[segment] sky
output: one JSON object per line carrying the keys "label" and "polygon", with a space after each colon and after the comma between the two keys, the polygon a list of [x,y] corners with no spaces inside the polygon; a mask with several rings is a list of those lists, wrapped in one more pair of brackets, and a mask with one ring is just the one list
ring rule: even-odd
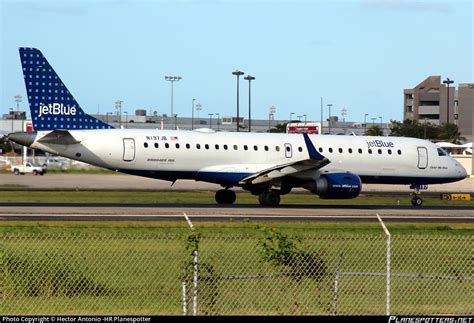
{"label": "sky", "polygon": [[[473,82],[473,24],[474,4],[468,0],[439,1],[401,0],[318,1],[314,0],[135,0],[0,0],[0,113],[8,113],[9,108],[16,107],[14,96],[20,94],[25,99],[19,106],[27,110],[26,94],[17,47],[35,47],[40,49],[84,110],[89,114],[114,112],[114,101],[123,100],[122,109],[130,115],[137,109],[171,115],[171,82],[164,80],[166,75],[183,77],[179,82],[174,82],[174,112],[180,117],[191,116],[193,99],[203,107],[199,117],[208,117],[208,113],[218,113],[222,116],[236,116],[237,79],[231,72],[237,69],[256,78],[251,84],[252,119],[267,119],[271,105],[276,108],[275,119],[284,120],[306,114],[308,120],[320,121],[322,97],[324,118],[330,113],[327,104],[332,104],[331,115],[342,117],[342,108],[348,110],[344,120],[362,122],[366,113],[369,119],[382,117],[383,122],[403,119],[403,88],[412,88],[431,74],[454,80],[455,84]],[[240,77],[240,116],[248,118],[249,83]]]}

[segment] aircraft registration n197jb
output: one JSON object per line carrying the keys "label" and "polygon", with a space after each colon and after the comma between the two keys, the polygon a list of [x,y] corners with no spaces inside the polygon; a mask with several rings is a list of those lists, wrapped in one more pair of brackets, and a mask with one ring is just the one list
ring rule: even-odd
{"label": "aircraft registration n197jb", "polygon": [[34,48],[19,48],[20,56],[33,124],[35,132],[17,132],[9,134],[9,139],[20,144],[90,164],[125,173],[170,181],[189,179],[219,184],[224,188],[216,192],[215,198],[218,204],[233,204],[237,197],[231,187],[240,187],[258,196],[261,206],[279,206],[281,195],[290,193],[293,187],[302,187],[325,199],[350,199],[358,196],[364,183],[408,184],[414,189],[412,204],[418,206],[423,203],[419,195],[419,186],[459,181],[466,177],[466,170],[443,150],[429,141],[414,138],[261,133],[217,132],[209,130],[114,129],[109,125],[85,113],[40,51]]}

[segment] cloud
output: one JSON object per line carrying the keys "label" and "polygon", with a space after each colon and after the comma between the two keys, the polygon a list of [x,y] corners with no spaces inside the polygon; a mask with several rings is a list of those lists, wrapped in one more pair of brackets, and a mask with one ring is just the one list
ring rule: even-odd
{"label": "cloud", "polygon": [[409,12],[430,12],[447,14],[452,11],[452,7],[448,3],[432,1],[426,2],[421,1],[417,0],[366,0],[364,4],[367,7],[374,9],[393,10]]}

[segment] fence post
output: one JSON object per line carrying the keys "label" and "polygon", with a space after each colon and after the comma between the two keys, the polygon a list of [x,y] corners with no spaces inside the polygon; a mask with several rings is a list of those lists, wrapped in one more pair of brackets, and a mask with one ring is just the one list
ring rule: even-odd
{"label": "fence post", "polygon": [[338,291],[339,292],[338,286],[339,282],[340,270],[340,266],[342,262],[344,256],[344,252],[341,252],[340,254],[339,261],[337,265],[336,270],[334,274],[334,278],[333,295],[333,303],[332,314],[337,316]]}
{"label": "fence post", "polygon": [[187,293],[186,282],[185,277],[182,282],[182,294],[183,300],[182,298],[183,308],[183,316],[186,316],[187,314]]}
{"label": "fence post", "polygon": [[379,214],[378,213],[376,214],[378,219],[381,224],[386,236],[386,272],[387,270],[386,279],[386,316],[390,315],[390,295],[391,273],[391,266],[390,262],[391,254],[391,235],[381,218]]}
{"label": "fence post", "polygon": [[[197,316],[197,309],[198,299],[197,295],[198,291],[198,241],[196,238],[195,243],[195,245],[193,263],[193,286],[192,290],[193,310],[193,316]],[[188,224],[192,231],[195,232],[194,227],[190,219],[189,218],[186,213],[183,213]]]}

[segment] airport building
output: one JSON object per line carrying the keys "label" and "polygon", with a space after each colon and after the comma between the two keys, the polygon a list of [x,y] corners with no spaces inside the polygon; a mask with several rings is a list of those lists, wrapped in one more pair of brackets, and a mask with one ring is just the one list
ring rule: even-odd
{"label": "airport building", "polygon": [[474,138],[473,132],[474,126],[474,83],[460,83],[457,88],[448,86],[452,82],[448,79],[441,82],[441,76],[429,76],[424,80],[413,88],[404,90],[403,113],[404,119],[416,120],[422,122],[429,122],[438,125],[448,122],[458,125],[459,130],[462,136],[466,138],[468,142],[472,142]]}

